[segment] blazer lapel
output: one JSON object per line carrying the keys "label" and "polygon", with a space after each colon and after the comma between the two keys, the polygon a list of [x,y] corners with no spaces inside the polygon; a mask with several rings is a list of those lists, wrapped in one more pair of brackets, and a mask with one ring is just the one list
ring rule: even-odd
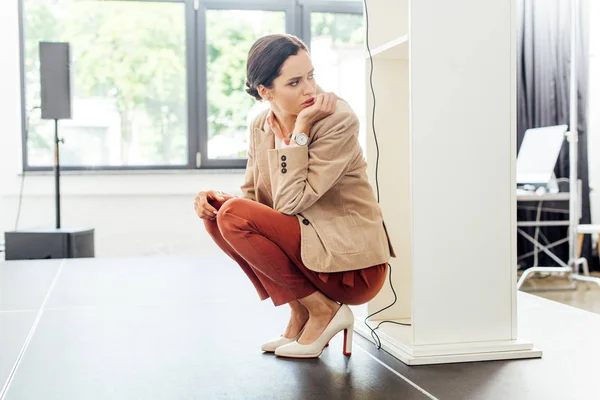
{"label": "blazer lapel", "polygon": [[268,150],[274,149],[275,145],[273,132],[269,130],[265,131],[255,127],[255,146],[254,151],[256,164],[258,168],[259,172],[266,187],[266,191],[272,200],[272,189],[270,180],[270,176],[268,160]]}

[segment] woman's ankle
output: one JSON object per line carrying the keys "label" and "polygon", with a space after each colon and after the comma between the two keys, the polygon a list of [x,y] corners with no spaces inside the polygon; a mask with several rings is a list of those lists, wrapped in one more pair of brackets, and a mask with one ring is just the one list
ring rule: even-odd
{"label": "woman's ankle", "polygon": [[290,306],[290,307],[293,314],[297,314],[301,315],[304,314],[308,314],[308,309],[297,300],[295,300],[287,304]]}
{"label": "woman's ankle", "polygon": [[335,301],[329,298],[320,292],[316,292],[304,298],[299,300],[299,301],[308,311],[311,316],[319,316],[327,314],[335,313],[339,309],[340,305]]}

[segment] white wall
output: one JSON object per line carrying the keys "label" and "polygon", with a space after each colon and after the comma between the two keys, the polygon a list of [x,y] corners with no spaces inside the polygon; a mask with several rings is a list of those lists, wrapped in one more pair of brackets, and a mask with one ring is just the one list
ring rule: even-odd
{"label": "white wall", "polygon": [[592,221],[596,224],[600,224],[600,2],[595,0],[589,1],[589,23],[590,31],[589,54],[589,77],[588,142],[588,154],[589,162],[590,184],[592,191],[590,196],[591,204]]}
{"label": "white wall", "polygon": [[[204,188],[216,188],[231,192],[238,192],[243,178],[243,171],[187,171],[189,172],[135,173],[122,174],[112,173],[64,173],[61,177],[62,207],[62,227],[91,227],[96,229],[96,256],[123,256],[144,255],[169,252],[200,254],[203,250],[214,246],[204,231],[201,221],[193,213],[193,199],[196,192]],[[18,24],[18,0],[3,1],[0,20],[0,233],[14,229],[21,181],[21,126]],[[19,228],[54,226],[55,217],[54,204],[54,178],[52,173],[31,173],[25,176],[24,194]]]}

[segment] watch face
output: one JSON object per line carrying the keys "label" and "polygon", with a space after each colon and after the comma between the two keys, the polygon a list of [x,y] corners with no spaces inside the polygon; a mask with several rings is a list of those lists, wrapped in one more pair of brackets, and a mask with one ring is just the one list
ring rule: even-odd
{"label": "watch face", "polygon": [[306,134],[302,133],[298,134],[297,134],[295,138],[297,144],[302,146],[307,144],[308,140],[308,136]]}

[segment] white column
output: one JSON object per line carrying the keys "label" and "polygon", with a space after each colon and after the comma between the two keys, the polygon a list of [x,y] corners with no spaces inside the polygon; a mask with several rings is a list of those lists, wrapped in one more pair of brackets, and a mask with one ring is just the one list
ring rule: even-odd
{"label": "white column", "polygon": [[[497,359],[538,357],[542,354],[531,343],[517,339],[516,314],[516,196],[515,192],[516,128],[516,6],[512,0],[493,0],[482,2],[471,0],[419,0],[397,10],[398,26],[410,26],[406,34],[384,23],[390,23],[389,8],[383,18],[383,1],[370,1],[370,28],[380,32],[374,38],[395,30],[392,37],[380,41],[374,51],[374,76],[376,105],[375,126],[380,146],[379,181],[382,207],[399,259],[392,259],[393,283],[399,298],[395,306],[375,318],[409,322],[410,328],[385,323],[378,331],[386,349],[408,364],[418,364]],[[370,313],[389,305],[393,299],[389,285],[368,306]],[[368,157],[370,180],[375,184],[374,171],[376,155],[372,129],[369,125]],[[358,318],[358,333],[371,337]],[[371,116],[373,100],[369,97],[367,115]],[[367,93],[371,94],[367,75]],[[371,63],[367,59],[367,74]]]}

